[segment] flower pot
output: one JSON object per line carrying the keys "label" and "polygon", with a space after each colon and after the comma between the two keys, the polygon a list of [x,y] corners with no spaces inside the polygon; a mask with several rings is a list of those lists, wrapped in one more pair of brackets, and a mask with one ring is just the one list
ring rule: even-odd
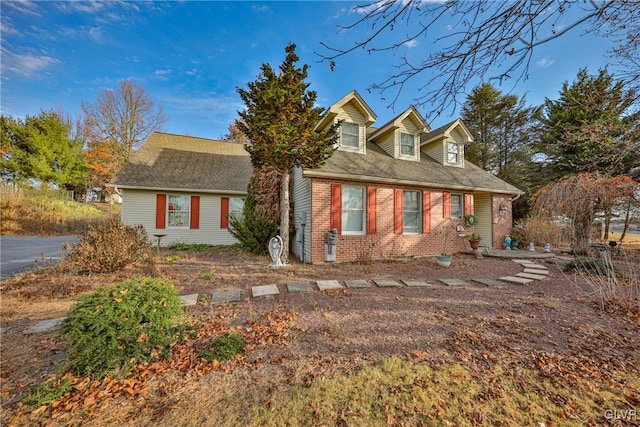
{"label": "flower pot", "polygon": [[469,240],[469,241],[472,251],[473,254],[477,254],[477,250],[480,244],[480,240]]}
{"label": "flower pot", "polygon": [[517,240],[513,240],[512,238],[511,243],[511,249],[518,249],[519,243],[519,241]]}
{"label": "flower pot", "polygon": [[449,267],[450,266],[452,261],[452,257],[448,255],[439,255],[441,256],[437,256],[437,261],[438,265],[445,267]]}

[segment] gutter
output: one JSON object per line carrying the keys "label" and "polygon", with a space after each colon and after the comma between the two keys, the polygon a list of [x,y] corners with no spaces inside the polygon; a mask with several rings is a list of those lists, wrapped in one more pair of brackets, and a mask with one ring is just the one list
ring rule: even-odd
{"label": "gutter", "polygon": [[148,191],[180,192],[196,193],[211,194],[224,194],[246,196],[247,192],[245,191],[236,191],[220,189],[196,189],[186,188],[164,187],[148,187],[128,185],[107,184],[107,187],[119,189],[128,189]]}

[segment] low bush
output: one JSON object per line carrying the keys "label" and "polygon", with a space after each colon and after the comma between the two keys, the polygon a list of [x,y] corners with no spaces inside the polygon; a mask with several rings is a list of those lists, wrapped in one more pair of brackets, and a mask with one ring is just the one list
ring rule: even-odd
{"label": "low bush", "polygon": [[67,246],[67,253],[62,263],[62,268],[66,271],[73,271],[79,273],[108,273],[118,271],[131,264],[148,260],[152,255],[152,248],[146,232],[142,225],[130,226],[123,224],[117,219],[111,219],[105,224],[91,226],[87,231],[79,236],[78,242]]}
{"label": "low bush", "polygon": [[241,244],[243,248],[252,253],[259,255],[268,255],[268,243],[278,232],[279,226],[267,217],[262,207],[256,204],[255,199],[250,193],[245,199],[244,210],[244,214],[240,216],[232,216],[229,220],[229,231]]}
{"label": "low bush", "polygon": [[179,322],[183,312],[180,300],[171,282],[158,278],[145,277],[126,280],[122,282],[102,287],[95,291],[82,297],[79,303],[72,308],[62,325],[62,332],[69,338],[69,347],[67,357],[68,369],[77,374],[101,378],[108,374],[124,374],[136,363],[160,359],[167,353],[170,344],[177,340],[183,328]]}
{"label": "low bush", "polygon": [[201,355],[205,359],[210,362],[214,360],[223,361],[231,360],[237,354],[243,353],[246,343],[244,339],[240,333],[233,331],[228,331],[214,340],[210,347],[204,350]]}
{"label": "low bush", "polygon": [[63,395],[72,391],[73,388],[70,377],[62,377],[43,382],[33,389],[23,400],[24,404],[31,407],[38,407],[49,403],[59,399]]}

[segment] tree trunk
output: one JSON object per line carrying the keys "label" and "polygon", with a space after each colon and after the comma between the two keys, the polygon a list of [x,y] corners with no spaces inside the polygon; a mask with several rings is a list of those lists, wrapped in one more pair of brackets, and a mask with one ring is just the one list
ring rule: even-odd
{"label": "tree trunk", "polygon": [[287,264],[289,255],[289,219],[290,215],[289,194],[290,170],[286,169],[281,175],[280,192],[280,236],[283,242],[283,248],[281,260],[283,264]]}
{"label": "tree trunk", "polygon": [[589,251],[590,244],[590,240],[591,228],[592,222],[590,218],[580,219],[574,223],[574,233],[576,240],[576,245],[574,251],[579,255],[587,255]]}
{"label": "tree trunk", "polygon": [[624,239],[629,228],[630,223],[631,219],[631,210],[632,206],[630,201],[628,201],[626,208],[626,212],[625,216],[624,225],[619,241],[622,242]]}

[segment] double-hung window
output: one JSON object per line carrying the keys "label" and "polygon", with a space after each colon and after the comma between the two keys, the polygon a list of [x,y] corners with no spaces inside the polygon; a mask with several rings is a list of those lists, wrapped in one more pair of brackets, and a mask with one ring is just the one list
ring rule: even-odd
{"label": "double-hung window", "polygon": [[168,195],[167,200],[167,223],[169,228],[189,228],[190,224],[190,196],[186,195]]}
{"label": "double-hung window", "polygon": [[400,133],[400,154],[404,156],[415,156],[415,139],[413,135],[404,133]]}
{"label": "double-hung window", "polygon": [[403,233],[408,234],[416,234],[421,232],[421,220],[422,216],[421,207],[422,206],[421,199],[421,191],[403,191]]}
{"label": "double-hung window", "polygon": [[242,198],[234,197],[230,197],[229,200],[229,217],[241,217],[244,213],[244,199]]}
{"label": "double-hung window", "polygon": [[346,122],[341,123],[340,146],[347,147],[358,148],[360,147],[359,134],[359,125],[354,123]]}
{"label": "double-hung window", "polygon": [[447,162],[451,164],[460,164],[461,162],[461,148],[460,144],[449,142],[447,144]]}
{"label": "double-hung window", "polygon": [[450,197],[451,211],[451,218],[462,218],[464,215],[464,199],[462,194],[453,193]]}
{"label": "double-hung window", "polygon": [[342,188],[342,234],[365,234],[365,222],[366,218],[365,209],[365,188],[358,186],[350,186],[344,185]]}

